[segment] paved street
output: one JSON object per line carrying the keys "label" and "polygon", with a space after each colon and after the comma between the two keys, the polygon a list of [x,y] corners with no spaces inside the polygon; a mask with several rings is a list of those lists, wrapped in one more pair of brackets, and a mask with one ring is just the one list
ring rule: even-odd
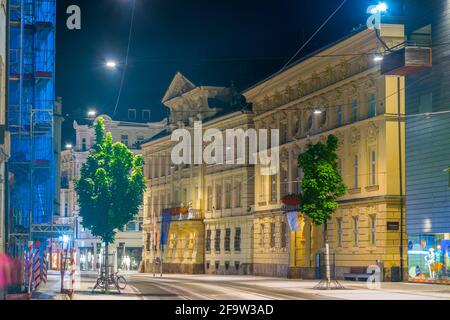
{"label": "paved street", "polygon": [[134,274],[127,276],[129,282],[139,293],[139,297],[146,300],[175,299],[224,300],[295,300],[326,299],[363,300],[413,300],[450,299],[450,286],[430,285],[404,283],[400,284],[389,283],[383,284],[381,290],[368,290],[365,283],[343,282],[344,290],[323,291],[313,289],[318,282],[246,276],[218,276],[196,275],[166,275],[161,278],[146,274]]}
{"label": "paved street", "polygon": [[[346,289],[325,291],[314,289],[318,281],[294,280],[249,276],[222,276],[200,275],[165,275],[161,278],[159,275],[131,273],[125,275],[129,286],[119,294],[113,290],[107,295],[103,294],[99,291],[92,293],[96,278],[96,273],[82,273],[81,277],[77,278],[74,300],[331,300],[450,300],[450,286],[406,283],[382,283],[380,290],[369,290],[364,282],[340,282]],[[59,294],[60,284],[59,272],[50,272],[47,286],[41,289],[39,293],[35,295],[35,299],[65,299]]]}

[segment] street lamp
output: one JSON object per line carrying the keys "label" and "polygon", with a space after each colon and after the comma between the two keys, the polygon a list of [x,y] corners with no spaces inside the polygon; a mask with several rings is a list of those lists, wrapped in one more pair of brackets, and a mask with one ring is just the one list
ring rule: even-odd
{"label": "street lamp", "polygon": [[384,60],[384,57],[382,55],[378,54],[374,56],[374,61],[376,62],[380,62]]}
{"label": "street lamp", "polygon": [[69,150],[73,149],[73,145],[69,143],[68,142],[65,146],[66,149]]}
{"label": "street lamp", "polygon": [[313,113],[316,115],[320,115],[324,112],[320,109],[316,108]]}
{"label": "street lamp", "polygon": [[94,118],[97,114],[98,113],[94,110],[89,110],[88,113],[88,117],[90,118]]}
{"label": "street lamp", "polygon": [[106,65],[107,68],[111,69],[115,69],[117,66],[117,62],[113,60],[108,60],[105,65]]}
{"label": "street lamp", "polygon": [[371,13],[374,14],[383,13],[387,12],[388,8],[387,4],[384,2],[382,2],[372,8]]}

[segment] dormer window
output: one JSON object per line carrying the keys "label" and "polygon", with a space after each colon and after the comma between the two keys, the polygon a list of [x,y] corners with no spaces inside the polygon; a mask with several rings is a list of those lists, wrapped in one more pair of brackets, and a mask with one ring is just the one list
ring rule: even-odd
{"label": "dormer window", "polygon": [[131,120],[136,120],[136,109],[129,109],[128,112],[128,119]]}
{"label": "dormer window", "polygon": [[150,110],[145,109],[147,110],[142,110],[142,120],[146,121],[150,121],[150,118],[151,114]]}

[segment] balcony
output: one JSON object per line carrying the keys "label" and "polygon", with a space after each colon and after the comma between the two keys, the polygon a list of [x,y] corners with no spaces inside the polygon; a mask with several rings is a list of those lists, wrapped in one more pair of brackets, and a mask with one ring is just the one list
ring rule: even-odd
{"label": "balcony", "polygon": [[199,220],[203,218],[203,215],[201,210],[190,208],[184,208],[179,207],[175,208],[172,208],[164,209],[163,212],[170,212],[172,221],[178,221],[195,220]]}
{"label": "balcony", "polygon": [[74,225],[76,221],[76,217],[55,217],[54,220],[54,224],[57,225]]}
{"label": "balcony", "polygon": [[381,66],[381,72],[383,75],[406,76],[428,69],[432,67],[432,49],[429,47],[412,46],[406,45],[405,47],[397,51],[391,53],[384,57]]}

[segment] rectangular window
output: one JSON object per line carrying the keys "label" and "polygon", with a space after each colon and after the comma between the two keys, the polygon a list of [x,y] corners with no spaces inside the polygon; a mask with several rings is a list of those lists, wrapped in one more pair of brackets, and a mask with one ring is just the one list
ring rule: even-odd
{"label": "rectangular window", "polygon": [[212,186],[208,186],[207,189],[207,210],[210,211],[212,210],[213,194]]}
{"label": "rectangular window", "polygon": [[206,232],[206,236],[205,247],[206,251],[209,252],[211,251],[211,230],[207,230]]}
{"label": "rectangular window", "polygon": [[342,247],[342,218],[337,218],[337,237],[338,247]]}
{"label": "rectangular window", "polygon": [[137,135],[136,141],[136,145],[139,146],[143,144],[141,143],[143,143],[145,139],[144,136],[139,135],[138,137]]}
{"label": "rectangular window", "polygon": [[221,249],[221,231],[220,229],[216,229],[215,234],[215,251],[216,253],[220,253]]}
{"label": "rectangular window", "polygon": [[339,106],[337,108],[337,126],[340,127],[341,127],[343,123],[342,114],[342,108],[343,107]]}
{"label": "rectangular window", "polygon": [[242,193],[241,186],[241,182],[237,182],[235,183],[234,194],[235,194],[234,199],[234,207],[236,208],[240,208],[241,206],[241,191]]}
{"label": "rectangular window", "polygon": [[352,103],[352,121],[355,122],[358,120],[358,104],[356,98]]}
{"label": "rectangular window", "polygon": [[356,190],[359,186],[359,172],[358,155],[355,155],[354,158],[354,163],[353,170],[354,178],[353,185]]}
{"label": "rectangular window", "polygon": [[261,175],[260,178],[260,200],[261,202],[265,202],[266,200],[266,185],[265,187],[266,176]]}
{"label": "rectangular window", "polygon": [[235,229],[234,244],[234,249],[236,252],[240,252],[241,250],[241,227],[240,229],[239,227]]}
{"label": "rectangular window", "polygon": [[142,120],[147,121],[149,121],[151,116],[151,114],[150,110],[142,110]]}
{"label": "rectangular window", "polygon": [[377,179],[377,155],[375,150],[371,150],[370,155],[370,184],[373,186],[377,184],[376,177]]}
{"label": "rectangular window", "polygon": [[222,186],[220,185],[216,185],[216,195],[215,208],[216,210],[220,210],[222,207]]}
{"label": "rectangular window", "polygon": [[136,109],[129,109],[128,112],[128,119],[131,120],[136,120]]}
{"label": "rectangular window", "polygon": [[354,246],[358,246],[359,239],[358,238],[358,227],[359,217],[355,216],[357,217],[353,217],[353,232]]}
{"label": "rectangular window", "polygon": [[265,226],[266,225],[262,224],[260,226],[261,233],[260,242],[260,247],[263,248],[265,247]]}
{"label": "rectangular window", "polygon": [[230,228],[226,228],[225,231],[225,236],[224,245],[226,253],[231,251],[230,245],[231,237],[231,230]]}
{"label": "rectangular window", "polygon": [[370,242],[372,246],[375,246],[376,244],[376,215],[371,215],[370,218]]}
{"label": "rectangular window", "polygon": [[232,196],[231,183],[226,183],[225,188],[225,209],[230,209],[231,207],[231,198]]}
{"label": "rectangular window", "polygon": [[277,175],[271,175],[270,178],[270,186],[271,202],[276,202],[278,197],[277,194]]}
{"label": "rectangular window", "polygon": [[287,224],[284,220],[281,224],[281,248],[283,249],[287,248],[287,243],[288,235]]}
{"label": "rectangular window", "polygon": [[375,94],[371,94],[369,98],[369,117],[375,117],[377,115],[376,106],[376,99]]}
{"label": "rectangular window", "polygon": [[286,168],[282,167],[281,169],[280,182],[280,189],[281,197],[286,196],[288,193],[288,172]]}
{"label": "rectangular window", "polygon": [[275,223],[271,223],[270,228],[270,244],[271,248],[274,248],[276,244],[276,238],[275,227]]}

